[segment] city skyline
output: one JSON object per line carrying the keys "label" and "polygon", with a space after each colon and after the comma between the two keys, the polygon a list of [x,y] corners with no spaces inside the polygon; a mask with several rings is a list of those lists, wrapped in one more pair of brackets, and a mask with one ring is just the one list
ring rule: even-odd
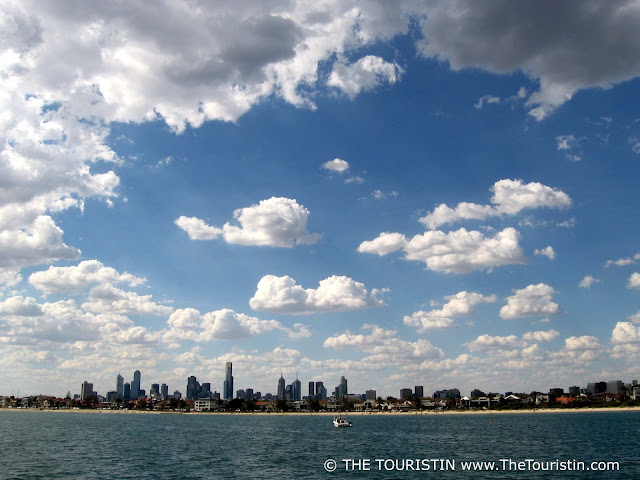
{"label": "city skyline", "polygon": [[282,373],[291,387],[297,372],[304,372],[304,383],[321,381],[330,394],[344,376],[351,390],[392,395],[417,383],[437,389],[540,390],[607,379],[640,377],[640,200],[640,125],[639,2],[552,3],[538,10],[526,2],[368,2],[196,4],[181,1],[120,7],[26,0],[0,5],[6,39],[1,48],[0,197],[0,392],[45,392],[61,396],[86,381],[99,391],[119,390],[118,373],[132,395],[150,387],[146,379],[183,389],[188,376],[206,379],[224,398],[246,388],[272,393]]}

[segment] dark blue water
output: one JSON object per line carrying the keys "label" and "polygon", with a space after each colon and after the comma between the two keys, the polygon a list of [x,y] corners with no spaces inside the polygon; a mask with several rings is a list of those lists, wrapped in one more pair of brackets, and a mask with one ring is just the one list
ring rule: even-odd
{"label": "dark blue water", "polygon": [[[384,415],[350,416],[355,428],[335,429],[329,416],[277,415],[117,414],[70,412],[8,411],[0,411],[0,480],[26,479],[185,479],[383,478],[564,479],[631,479],[640,477],[640,412],[596,412],[541,414],[444,415]],[[586,467],[596,461],[619,462],[620,471],[547,471],[515,468],[528,459],[539,463],[528,463],[531,468],[545,468],[545,462],[571,460],[585,462]],[[462,471],[462,461],[493,461],[500,471]],[[325,471],[324,464],[329,458],[337,460],[337,469],[331,473]],[[344,459],[358,460],[353,469],[348,471]],[[409,465],[413,461],[412,467],[422,470],[397,470]],[[566,466],[573,467],[580,464],[569,462]]]}

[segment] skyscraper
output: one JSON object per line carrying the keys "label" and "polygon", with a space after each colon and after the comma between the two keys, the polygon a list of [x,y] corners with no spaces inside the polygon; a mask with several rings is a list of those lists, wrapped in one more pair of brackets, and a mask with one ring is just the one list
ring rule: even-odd
{"label": "skyscraper", "polygon": [[166,401],[168,398],[168,385],[163,383],[161,386],[161,398]]}
{"label": "skyscraper", "polygon": [[327,393],[322,381],[318,381],[315,383],[316,397],[319,400],[323,400],[327,398]]}
{"label": "skyscraper", "polygon": [[424,396],[424,391],[423,386],[415,386],[414,391],[415,396],[419,398],[423,398]]}
{"label": "skyscraper", "polygon": [[232,362],[226,362],[225,379],[223,385],[223,400],[233,400],[233,383],[232,366]]}
{"label": "skyscraper", "polygon": [[195,400],[198,396],[200,386],[195,376],[189,376],[188,381],[186,393],[186,398],[189,400]]}
{"label": "skyscraper", "polygon": [[87,381],[84,381],[81,386],[81,400],[85,401],[92,395],[93,391],[93,384]]}
{"label": "skyscraper", "polygon": [[133,381],[131,383],[131,399],[133,400],[137,400],[140,394],[141,380],[141,373],[138,369],[134,373]]}
{"label": "skyscraper", "polygon": [[123,400],[128,401],[132,400],[131,399],[131,387],[129,382],[127,382],[124,384],[123,393]]}
{"label": "skyscraper", "polygon": [[278,400],[285,399],[285,395],[286,385],[285,380],[281,372],[281,376],[278,382],[277,392],[277,396]]}
{"label": "skyscraper", "polygon": [[348,393],[347,382],[346,378],[343,375],[340,380],[340,384],[336,387],[335,394],[337,399],[339,400],[343,398],[347,397]]}
{"label": "skyscraper", "polygon": [[311,399],[312,398],[315,396],[315,385],[313,381],[310,381],[308,385],[309,387],[308,395]]}
{"label": "skyscraper", "polygon": [[116,398],[124,399],[124,380],[120,373],[117,375],[116,384]]}
{"label": "skyscraper", "polygon": [[301,384],[296,375],[296,379],[292,384],[291,400],[293,401],[297,401],[301,400]]}

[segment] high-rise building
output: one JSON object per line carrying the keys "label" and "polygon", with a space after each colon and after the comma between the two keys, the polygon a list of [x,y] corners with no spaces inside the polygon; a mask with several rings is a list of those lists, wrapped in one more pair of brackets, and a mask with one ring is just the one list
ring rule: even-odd
{"label": "high-rise building", "polygon": [[233,400],[233,383],[232,366],[232,362],[226,362],[225,379],[223,385],[223,400]]}
{"label": "high-rise building", "polygon": [[619,381],[610,381],[606,382],[606,393],[617,394],[619,393],[624,384],[622,381],[618,380]]}
{"label": "high-rise building", "polygon": [[423,398],[424,396],[424,391],[423,386],[415,386],[414,393],[415,396],[419,398]]}
{"label": "high-rise building", "polygon": [[195,376],[189,376],[188,381],[186,393],[186,400],[194,400],[198,398],[198,394],[200,389],[200,385]]}
{"label": "high-rise building", "polygon": [[301,384],[296,375],[296,380],[292,383],[291,398],[292,401],[297,401],[301,400]]}
{"label": "high-rise building", "polygon": [[318,381],[315,383],[316,397],[319,400],[325,400],[327,397],[327,392],[325,387],[324,386],[322,381]]}
{"label": "high-rise building", "polygon": [[123,394],[123,400],[128,402],[129,401],[131,400],[131,387],[129,382],[125,382],[127,383],[124,383]]}
{"label": "high-rise building", "polygon": [[211,386],[209,382],[206,382],[201,384],[199,393],[197,394],[198,398],[211,398]]}
{"label": "high-rise building", "polygon": [[252,388],[247,388],[245,392],[246,399],[247,401],[251,401],[254,400],[254,392]]}
{"label": "high-rise building", "polygon": [[284,398],[288,401],[292,401],[293,399],[292,389],[292,385],[290,384],[291,385],[287,385],[285,389],[285,393]]}
{"label": "high-rise building", "polygon": [[124,399],[124,378],[119,374],[117,375],[116,382],[116,398]]}
{"label": "high-rise building", "polygon": [[153,383],[152,385],[151,383],[150,396],[154,397],[152,396],[154,396],[158,397],[160,393],[160,387],[158,383]]}
{"label": "high-rise building", "polygon": [[308,384],[308,395],[311,399],[312,398],[315,396],[315,383],[312,381],[311,380]]}
{"label": "high-rise building", "polygon": [[574,396],[579,396],[581,392],[581,390],[579,386],[573,386],[569,387],[569,395]]}
{"label": "high-rise building", "polygon": [[286,383],[284,378],[283,377],[282,373],[281,372],[281,376],[278,381],[277,394],[277,399],[281,400],[286,398],[285,397],[285,392],[286,386],[285,388]]}
{"label": "high-rise building", "polygon": [[367,390],[366,393],[366,400],[375,401],[377,397],[377,393],[376,390]]}
{"label": "high-rise building", "polygon": [[342,375],[340,382],[340,384],[336,387],[335,394],[337,400],[339,400],[348,396],[347,379],[343,376]]}
{"label": "high-rise building", "polygon": [[400,394],[399,399],[404,399],[412,396],[412,390],[409,388],[404,388],[400,390]]}
{"label": "high-rise building", "polygon": [[163,383],[161,386],[161,397],[163,401],[169,400],[168,399],[168,385]]}
{"label": "high-rise building", "polygon": [[89,399],[89,397],[91,397],[93,393],[93,384],[87,381],[84,381],[81,386],[81,395],[80,393],[81,400],[85,401]]}
{"label": "high-rise building", "polygon": [[138,399],[140,395],[141,379],[141,373],[138,369],[134,373],[133,381],[131,383],[131,398],[132,400],[136,400]]}

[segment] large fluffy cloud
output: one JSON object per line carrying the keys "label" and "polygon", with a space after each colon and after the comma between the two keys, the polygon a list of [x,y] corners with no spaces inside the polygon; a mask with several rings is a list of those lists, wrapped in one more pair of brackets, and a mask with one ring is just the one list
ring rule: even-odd
{"label": "large fluffy cloud", "polygon": [[55,267],[51,266],[48,270],[35,272],[29,276],[29,281],[33,286],[46,293],[56,293],[56,294],[79,291],[93,283],[118,283],[122,282],[134,287],[143,284],[146,280],[128,273],[120,273],[111,267],[107,267],[97,260],[88,260],[80,262],[77,266],[61,267]]}
{"label": "large fluffy cloud", "polygon": [[421,235],[416,235],[410,240],[398,233],[383,233],[377,238],[371,241],[364,241],[358,248],[358,252],[385,255],[397,250],[404,250],[406,260],[414,260],[424,262],[429,270],[450,273],[468,273],[475,270],[481,270],[494,267],[525,262],[525,256],[519,244],[519,232],[512,228],[507,228],[491,237],[485,237],[480,231],[469,231],[462,228],[448,233],[440,231],[428,231]]}
{"label": "large fluffy cloud", "polygon": [[374,359],[379,362],[385,361],[387,362],[396,358],[414,359],[437,358],[444,356],[444,352],[439,348],[434,346],[425,339],[420,339],[414,342],[405,341],[396,337],[396,331],[384,329],[376,325],[363,325],[363,329],[371,332],[368,334],[352,334],[349,330],[345,333],[332,337],[327,338],[323,344],[325,348],[338,349],[353,348],[370,354],[375,357],[369,359],[370,361]]}
{"label": "large fluffy cloud", "polygon": [[363,284],[345,276],[332,276],[320,281],[317,289],[305,289],[289,276],[278,277],[273,275],[266,275],[258,283],[256,292],[249,302],[251,307],[256,310],[262,310],[279,313],[286,313],[296,315],[303,315],[324,312],[333,312],[357,310],[374,307],[381,307],[386,304],[379,296],[387,290],[373,289],[369,292]]}
{"label": "large fluffy cloud", "polygon": [[151,295],[140,295],[134,292],[126,291],[116,288],[111,284],[108,283],[95,286],[89,292],[88,301],[82,304],[82,309],[95,313],[116,313],[121,314],[144,315],[166,316],[172,313],[174,309],[154,302]]}
{"label": "large fluffy cloud", "polygon": [[471,292],[461,291],[454,295],[445,297],[448,302],[439,309],[435,309],[427,312],[423,311],[414,312],[411,316],[404,316],[404,323],[407,325],[417,327],[418,331],[422,332],[433,329],[443,329],[455,327],[456,325],[454,318],[472,316],[475,310],[473,306],[483,303],[493,303],[496,299],[495,295],[486,296],[475,292]]}
{"label": "large fluffy cloud", "polygon": [[544,316],[555,315],[559,313],[559,307],[557,303],[553,302],[553,295],[557,292],[551,287],[543,283],[535,285],[529,285],[523,289],[515,290],[514,295],[507,298],[507,304],[500,309],[500,316],[504,319],[514,319],[533,316],[544,315]]}
{"label": "large fluffy cloud", "polygon": [[307,223],[310,211],[293,199],[276,197],[261,201],[256,205],[235,210],[234,217],[239,225],[233,225],[227,222],[221,229],[207,225],[204,221],[195,217],[188,217],[182,216],[175,220],[176,225],[187,232],[190,238],[194,240],[202,240],[215,239],[222,235],[226,242],[233,244],[280,247],[292,247],[296,244],[312,244],[318,241],[320,235],[307,232]]}
{"label": "large fluffy cloud", "polygon": [[303,324],[295,324],[293,329],[286,328],[279,322],[275,320],[263,320],[227,309],[223,309],[202,314],[198,310],[191,308],[175,310],[168,319],[169,328],[164,334],[165,341],[188,340],[199,342],[204,342],[216,339],[229,340],[259,335],[274,330],[284,331],[291,338],[299,338],[311,336],[309,331]]}
{"label": "large fluffy cloud", "polygon": [[481,205],[473,203],[462,202],[455,207],[450,207],[445,204],[441,204],[419,221],[431,229],[435,229],[444,224],[453,223],[463,220],[474,219],[483,220],[491,216],[514,215],[525,209],[532,209],[544,207],[553,208],[565,208],[570,206],[572,202],[570,197],[562,191],[536,182],[526,184],[521,180],[504,179],[496,182],[490,189],[493,193],[491,200],[492,205]]}

